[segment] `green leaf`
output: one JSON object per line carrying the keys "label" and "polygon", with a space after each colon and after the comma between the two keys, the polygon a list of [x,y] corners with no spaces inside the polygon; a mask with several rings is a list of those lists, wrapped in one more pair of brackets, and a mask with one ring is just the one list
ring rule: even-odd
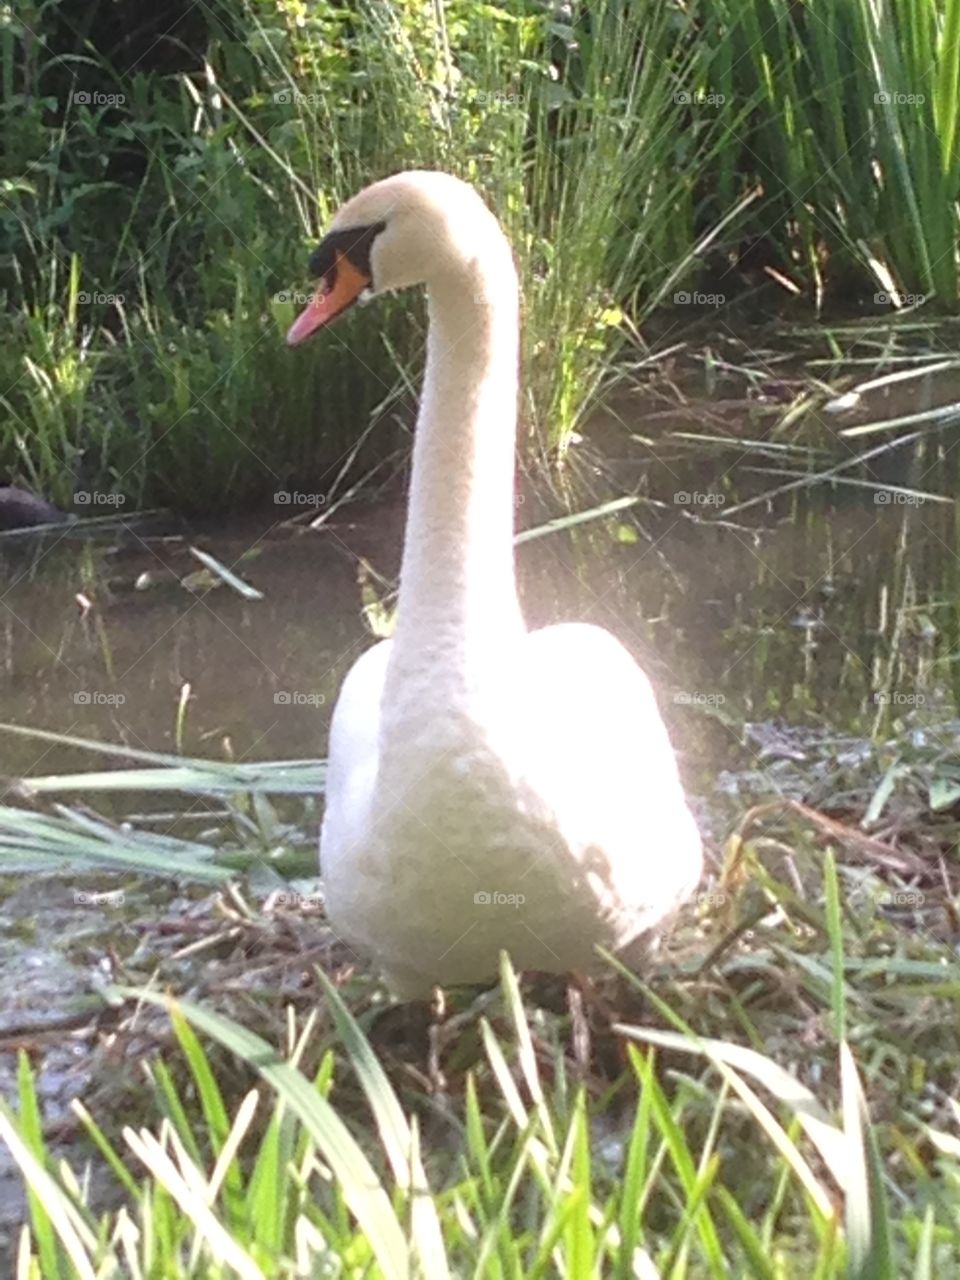
{"label": "green leaf", "polygon": [[419,1157],[419,1144],[414,1131],[405,1116],[395,1093],[370,1044],[329,978],[318,968],[317,973],[324,988],[337,1028],[374,1115],[378,1131],[398,1184],[411,1198],[414,1247],[419,1260],[419,1267],[426,1280],[448,1280],[449,1273],[440,1223]]}
{"label": "green leaf", "polygon": [[168,1010],[178,1009],[200,1031],[213,1038],[254,1067],[284,1101],[287,1108],[297,1116],[332,1169],[348,1207],[369,1240],[372,1251],[388,1280],[409,1280],[410,1259],[404,1231],[391,1204],[389,1196],[356,1140],[331,1106],[300,1072],[279,1056],[269,1044],[230,1019],[188,1002],[174,1001],[153,991],[120,987],[108,989],[107,995],[144,1001]]}
{"label": "green leaf", "polygon": [[825,860],[824,871],[826,903],[826,916],[831,949],[832,974],[831,997],[834,1033],[839,1041],[844,1041],[846,1033],[846,999],[845,994],[843,934],[836,864],[832,850],[828,849]]}
{"label": "green leaf", "polygon": [[845,1136],[849,1147],[848,1178],[845,1188],[845,1219],[850,1280],[896,1280],[893,1251],[882,1166],[856,1066],[848,1045],[844,1041],[841,1045],[841,1089]]}

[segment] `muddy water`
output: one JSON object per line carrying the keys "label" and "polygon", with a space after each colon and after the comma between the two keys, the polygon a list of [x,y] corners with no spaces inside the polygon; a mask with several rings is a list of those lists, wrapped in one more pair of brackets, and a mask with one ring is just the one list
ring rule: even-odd
{"label": "muddy water", "polygon": [[[743,496],[728,489],[720,467],[680,470],[674,463],[664,506],[639,505],[608,519],[525,543],[517,549],[523,604],[532,626],[567,619],[590,620],[612,629],[647,667],[680,740],[701,711],[738,721],[815,714],[835,723],[860,723],[889,684],[888,662],[895,657],[895,696],[943,699],[949,692],[945,657],[956,629],[952,588],[955,557],[952,508],[874,501],[876,491],[852,489],[785,497],[726,520],[723,512]],[[397,572],[403,508],[399,505],[345,516],[318,533],[278,531],[261,521],[170,539],[123,534],[112,543],[85,544],[74,531],[37,546],[0,547],[0,716],[4,721],[147,749],[246,760],[323,755],[328,714],[346,669],[372,640],[362,604]],[[92,757],[44,742],[0,736],[0,774],[22,775],[91,767]],[[264,597],[247,601],[226,584],[213,589],[189,546],[206,548]]]}
{"label": "muddy water", "polygon": [[[847,437],[850,428],[960,403],[960,372],[934,352],[937,373],[873,389],[839,413],[824,407],[831,394],[870,377],[882,350],[887,372],[909,369],[934,339],[907,328],[846,337],[844,364],[827,366],[820,331],[793,335],[798,355],[785,361],[761,329],[736,344],[731,336],[686,365],[665,360],[647,394],[615,404],[572,457],[571,472],[601,499],[635,491],[644,501],[612,518],[525,543],[517,549],[522,596],[531,625],[582,617],[612,628],[649,669],[682,744],[698,712],[723,710],[733,721],[808,715],[849,726],[875,711],[874,695],[938,699],[948,694],[955,646],[958,549],[953,506],[923,501],[902,489],[952,497],[960,480],[960,413],[913,428]],[[0,719],[149,749],[245,759],[322,755],[331,704],[347,667],[371,640],[361,607],[397,570],[402,530],[403,494],[370,510],[348,507],[317,532],[284,526],[268,512],[250,520],[186,531],[153,522],[87,537],[90,526],[62,527],[45,539],[0,537]],[[91,766],[91,757],[0,735],[0,776]],[[226,584],[213,589],[190,544],[212,553],[264,596],[248,601]],[[843,482],[790,489],[795,473],[823,470],[869,451],[868,462],[843,469]],[[793,421],[786,409],[816,380],[824,393]],[[536,524],[541,514],[529,491],[516,519],[519,529]],[[779,487],[788,490],[762,503],[757,497]],[[577,502],[590,506],[581,482]]]}

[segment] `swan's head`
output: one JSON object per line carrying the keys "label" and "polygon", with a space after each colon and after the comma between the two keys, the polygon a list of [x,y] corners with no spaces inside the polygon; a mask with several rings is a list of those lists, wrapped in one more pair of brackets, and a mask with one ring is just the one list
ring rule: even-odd
{"label": "swan's head", "polygon": [[341,314],[358,299],[419,284],[435,284],[445,277],[461,278],[487,255],[502,253],[508,247],[493,215],[472,187],[448,174],[431,171],[406,171],[366,187],[339,209],[326,235],[309,259],[310,274],[319,282],[315,295],[287,333],[288,344],[296,345]]}

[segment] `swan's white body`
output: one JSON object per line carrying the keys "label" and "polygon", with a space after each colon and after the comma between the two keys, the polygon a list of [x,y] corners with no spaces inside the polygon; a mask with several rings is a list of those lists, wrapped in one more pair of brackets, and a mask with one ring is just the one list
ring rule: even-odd
{"label": "swan's white body", "polygon": [[493,216],[472,189],[447,175],[410,172],[368,187],[339,211],[334,228],[384,223],[370,257],[375,290],[425,282],[430,302],[427,367],[416,437],[395,636],[362,656],[345,679],[332,722],[321,860],[329,919],[346,941],[376,962],[400,995],[425,995],[432,986],[484,980],[496,974],[500,949],[508,949],[517,967],[561,972],[592,968],[597,943],[616,950],[662,922],[696,886],[703,865],[699,835],[684,800],[671,747],[648,681],[621,643],[600,628],[576,623],[527,632],[517,603],[512,551],[518,331],[517,282],[509,247]]}

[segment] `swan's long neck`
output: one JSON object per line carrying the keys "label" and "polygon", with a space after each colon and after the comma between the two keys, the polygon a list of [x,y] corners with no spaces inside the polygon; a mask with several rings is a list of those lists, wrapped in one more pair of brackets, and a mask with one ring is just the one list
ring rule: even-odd
{"label": "swan's long neck", "polygon": [[430,287],[427,365],[413,453],[413,468],[400,581],[398,616],[385,694],[398,696],[401,687],[428,682],[441,698],[455,698],[460,691],[474,687],[503,644],[511,644],[522,630],[513,563],[514,467],[518,374],[518,292],[516,275],[508,245],[498,230],[490,250]]}

